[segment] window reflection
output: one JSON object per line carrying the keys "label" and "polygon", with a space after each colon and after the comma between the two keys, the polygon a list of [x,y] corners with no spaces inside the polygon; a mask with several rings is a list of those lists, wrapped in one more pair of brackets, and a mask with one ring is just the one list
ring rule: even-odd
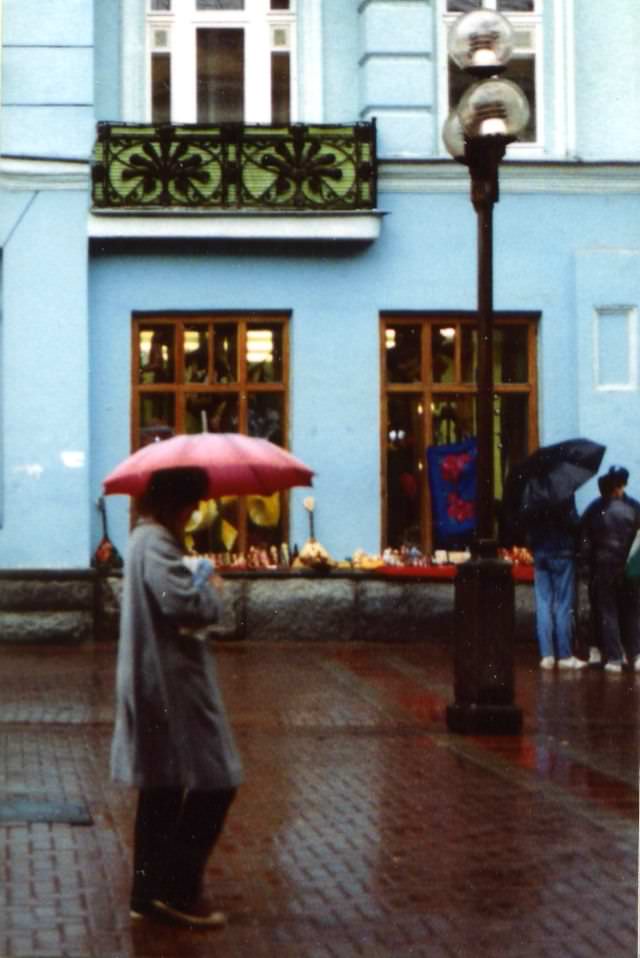
{"label": "window reflection", "polygon": [[173,327],[168,325],[158,325],[140,327],[139,338],[139,382],[143,384],[152,384],[173,382],[175,380],[174,341]]}
{"label": "window reflection", "polygon": [[246,355],[248,379],[252,382],[281,382],[283,365],[282,346],[282,326],[278,324],[266,326],[251,325],[247,328],[246,339]]}
{"label": "window reflection", "polygon": [[433,326],[432,331],[432,381],[436,383],[450,383],[455,381],[455,343],[457,331],[455,326],[449,325],[445,326]]}
{"label": "window reflection", "polygon": [[387,325],[385,329],[385,351],[387,380],[392,383],[420,382],[421,378],[421,331],[419,326],[403,324]]}
{"label": "window reflection", "polygon": [[445,396],[434,397],[430,406],[432,445],[440,445],[458,442],[475,435],[476,429],[476,401],[473,395],[453,394]]}
{"label": "window reflection", "polygon": [[139,446],[145,446],[153,442],[171,437],[175,431],[175,403],[173,395],[162,393],[160,394],[145,394],[140,396],[139,403]]}
{"label": "window reflection", "polygon": [[201,325],[185,326],[184,333],[184,378],[186,383],[209,383],[209,354],[208,345],[209,339],[207,326]]}
{"label": "window reflection", "polygon": [[523,326],[504,326],[494,328],[494,349],[495,359],[494,378],[497,383],[526,383],[528,379],[528,329]]}
{"label": "window reflection", "polygon": [[249,435],[267,439],[279,445],[283,445],[283,398],[280,394],[260,393],[254,393],[249,396],[248,404],[249,426]]}
{"label": "window reflection", "polygon": [[387,469],[387,524],[389,545],[394,548],[413,545],[419,546],[421,542],[421,502],[425,479],[425,448],[423,424],[424,407],[420,398],[413,396],[394,396],[388,402]]}
{"label": "window reflection", "polygon": [[238,399],[236,395],[223,396],[204,393],[189,394],[185,400],[185,429],[186,433],[211,432],[237,432],[239,419],[238,412]]}
{"label": "window reflection", "polygon": [[237,358],[238,354],[237,337],[237,324],[215,324],[213,331],[214,353],[214,381],[221,384],[237,382]]}

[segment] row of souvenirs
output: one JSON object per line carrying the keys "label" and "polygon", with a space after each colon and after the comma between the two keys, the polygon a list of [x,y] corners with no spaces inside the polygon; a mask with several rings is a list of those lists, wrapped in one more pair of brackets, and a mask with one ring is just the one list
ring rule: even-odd
{"label": "row of souvenirs", "polygon": [[[292,551],[284,542],[279,549],[275,546],[268,548],[250,547],[247,553],[220,553],[208,555],[218,569],[309,569],[328,571],[333,568],[372,571],[388,567],[426,567],[434,565],[458,564],[469,559],[469,551],[451,551],[437,550],[432,557],[428,557],[415,547],[404,547],[400,549],[385,549],[381,555],[370,554],[361,549],[356,549],[351,557],[342,561],[335,561],[323,546],[314,538],[309,538],[299,551],[296,545]],[[507,550],[500,550],[501,557],[515,564],[530,565],[534,562],[529,551],[520,547]]]}

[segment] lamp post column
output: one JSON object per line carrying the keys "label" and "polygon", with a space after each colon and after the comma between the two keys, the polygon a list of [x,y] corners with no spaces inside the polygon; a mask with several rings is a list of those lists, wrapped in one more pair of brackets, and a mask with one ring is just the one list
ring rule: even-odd
{"label": "lamp post column", "polygon": [[454,642],[454,703],[447,707],[447,726],[454,732],[477,734],[517,734],[522,729],[522,711],[514,702],[515,588],[510,564],[498,558],[494,516],[493,343],[493,208],[498,199],[498,169],[508,144],[516,139],[528,119],[528,105],[522,92],[514,83],[500,78],[513,49],[514,37],[510,23],[496,12],[477,9],[457,19],[449,34],[449,52],[458,65],[479,81],[469,88],[445,124],[444,141],[451,155],[469,168],[471,179],[471,199],[477,215],[478,259],[477,308],[478,350],[476,427],[478,445],[476,487],[476,530],[471,559],[458,567],[455,581]]}
{"label": "lamp post column", "polygon": [[484,142],[467,144],[466,154],[471,176],[472,201],[477,215],[478,361],[477,381],[478,393],[476,414],[478,449],[477,464],[476,535],[470,560],[458,567],[455,583],[454,640],[454,703],[447,707],[447,725],[451,731],[473,734],[517,734],[522,728],[522,711],[515,704],[513,645],[515,626],[515,590],[510,564],[498,559],[494,525],[493,386],[493,207],[498,198],[498,165],[506,147],[505,138],[493,137]]}

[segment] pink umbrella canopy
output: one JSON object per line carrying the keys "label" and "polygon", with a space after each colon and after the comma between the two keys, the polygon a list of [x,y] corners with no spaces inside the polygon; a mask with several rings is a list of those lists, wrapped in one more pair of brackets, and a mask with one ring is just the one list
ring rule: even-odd
{"label": "pink umbrella canopy", "polygon": [[243,495],[250,494],[267,495],[296,486],[308,486],[312,484],[313,471],[287,451],[265,439],[233,433],[202,433],[176,436],[166,440],[154,442],[136,451],[120,463],[103,481],[104,494],[124,494],[139,498],[145,491],[152,473],[164,469],[184,467],[198,467],[205,471],[209,480],[209,493],[212,499],[227,495]]}

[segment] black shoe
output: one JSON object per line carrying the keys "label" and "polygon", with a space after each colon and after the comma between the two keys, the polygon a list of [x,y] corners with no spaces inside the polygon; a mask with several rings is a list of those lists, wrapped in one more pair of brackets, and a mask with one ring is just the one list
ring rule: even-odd
{"label": "black shoe", "polygon": [[134,920],[139,920],[148,916],[152,916],[155,911],[155,907],[153,901],[151,900],[132,899],[130,903],[130,918]]}

